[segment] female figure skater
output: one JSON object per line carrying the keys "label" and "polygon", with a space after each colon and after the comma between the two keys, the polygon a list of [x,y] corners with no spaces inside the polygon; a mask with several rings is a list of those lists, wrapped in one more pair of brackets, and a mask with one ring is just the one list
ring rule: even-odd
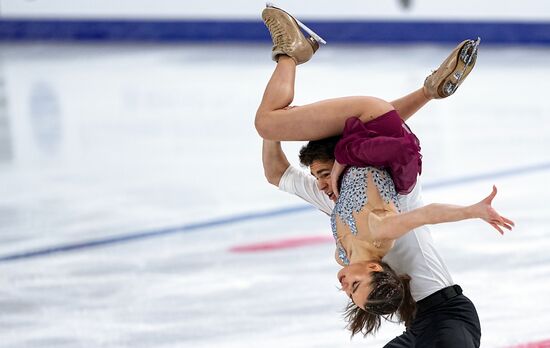
{"label": "female figure skater", "polygon": [[[502,228],[511,229],[513,222],[501,216],[490,206],[497,189],[479,203],[466,207],[438,204],[433,204],[401,214],[396,192],[407,193],[414,188],[421,167],[418,140],[404,124],[392,105],[380,99],[371,97],[352,97],[333,99],[298,107],[288,108],[293,96],[295,67],[311,58],[322,40],[314,34],[308,40],[303,36],[296,20],[284,11],[269,6],[262,14],[274,40],[273,57],[278,63],[267,87],[256,117],[256,128],[264,139],[279,140],[316,140],[344,133],[335,151],[336,159],[342,163],[352,165],[343,175],[340,194],[331,218],[333,231],[337,244],[337,260],[344,268],[337,274],[342,286],[355,305],[348,313],[352,333],[362,331],[366,334],[374,331],[380,326],[380,316],[393,314],[399,309],[400,318],[408,327],[414,319],[414,303],[408,290],[408,280],[403,281],[381,260],[392,247],[395,240],[416,227],[428,224],[456,221],[472,218],[482,218],[502,233]],[[472,68],[476,45],[468,41],[469,46],[464,45],[466,58],[451,68],[451,74],[439,84],[422,92],[432,92],[440,97],[452,94]],[[333,178],[342,172],[343,165],[335,165]]]}

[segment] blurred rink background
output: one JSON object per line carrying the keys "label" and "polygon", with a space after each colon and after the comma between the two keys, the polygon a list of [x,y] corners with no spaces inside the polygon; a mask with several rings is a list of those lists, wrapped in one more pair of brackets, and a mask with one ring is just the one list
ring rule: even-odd
{"label": "blurred rink background", "polygon": [[[350,339],[341,316],[347,298],[337,290],[336,271],[328,218],[295,197],[280,192],[265,181],[261,163],[261,141],[253,126],[255,111],[274,65],[270,58],[271,41],[260,19],[263,1],[213,1],[0,0],[0,347],[381,347],[404,328],[387,322],[375,337]],[[392,100],[418,88],[461,39],[482,36],[477,68],[453,97],[430,103],[409,121],[422,142],[424,158],[423,186],[425,202],[473,203],[488,194],[493,183],[500,189],[494,206],[517,223],[516,229],[501,236],[479,220],[433,227],[432,234],[453,276],[477,306],[482,324],[482,347],[550,347],[550,209],[548,204],[550,167],[550,4],[545,0],[443,2],[434,0],[394,1],[279,1],[280,5],[296,15],[328,41],[308,64],[298,67],[295,105],[345,95],[373,95]],[[297,166],[297,153],[303,142],[283,144],[289,160]]]}

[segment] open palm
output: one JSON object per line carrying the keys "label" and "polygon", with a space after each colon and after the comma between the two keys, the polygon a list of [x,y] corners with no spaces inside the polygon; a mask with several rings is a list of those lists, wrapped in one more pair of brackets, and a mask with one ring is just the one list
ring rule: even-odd
{"label": "open palm", "polygon": [[493,186],[493,190],[488,196],[478,203],[473,206],[475,215],[488,223],[498,231],[502,234],[504,234],[503,228],[510,230],[515,226],[514,222],[507,218],[500,215],[492,206],[492,201],[497,194],[497,190],[496,186]]}

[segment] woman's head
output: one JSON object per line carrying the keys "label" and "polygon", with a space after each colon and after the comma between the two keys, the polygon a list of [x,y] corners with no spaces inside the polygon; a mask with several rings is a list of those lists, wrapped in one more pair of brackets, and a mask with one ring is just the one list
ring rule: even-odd
{"label": "woman's head", "polygon": [[412,320],[415,310],[415,303],[411,296],[409,287],[410,277],[405,275],[399,276],[385,263],[380,261],[369,261],[351,264],[345,267],[337,274],[343,289],[351,300],[346,309],[345,317],[348,322],[348,327],[353,335],[361,331],[365,335],[375,332],[380,326],[382,317],[391,318],[397,311],[400,319],[407,327]]}

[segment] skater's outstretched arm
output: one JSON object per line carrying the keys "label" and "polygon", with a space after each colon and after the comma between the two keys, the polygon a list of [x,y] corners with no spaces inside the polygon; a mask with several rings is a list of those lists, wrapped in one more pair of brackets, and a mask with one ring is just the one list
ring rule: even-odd
{"label": "skater's outstretched arm", "polygon": [[491,205],[493,199],[496,195],[498,189],[494,186],[491,194],[478,203],[468,206],[463,206],[443,204],[431,204],[408,212],[386,217],[379,217],[372,213],[369,216],[369,225],[375,239],[397,239],[409,231],[424,225],[459,221],[468,219],[479,218],[485,221],[502,234],[504,233],[502,228],[511,230],[514,225],[514,222],[500,215]]}

